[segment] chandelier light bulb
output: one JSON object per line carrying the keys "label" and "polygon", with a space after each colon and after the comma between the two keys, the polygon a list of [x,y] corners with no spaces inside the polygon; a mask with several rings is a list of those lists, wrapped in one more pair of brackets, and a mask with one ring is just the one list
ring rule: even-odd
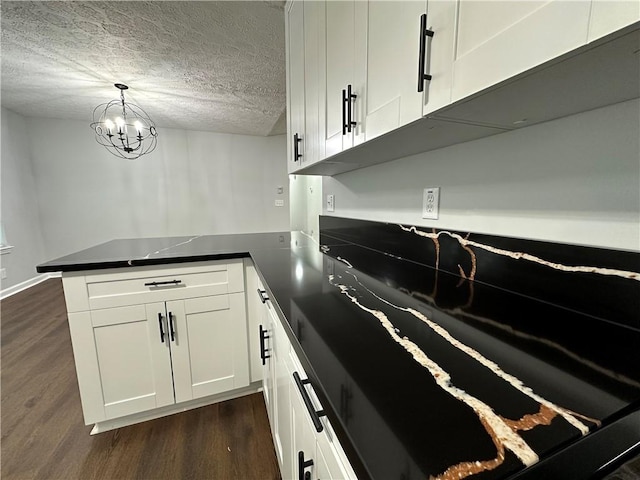
{"label": "chandelier light bulb", "polygon": [[105,125],[108,131],[108,134],[111,134],[114,127],[114,123],[109,119],[106,119],[105,121]]}
{"label": "chandelier light bulb", "polygon": [[[94,131],[96,142],[105,147],[114,155],[127,159],[135,159],[154,150],[157,145],[157,131],[153,122],[142,108],[134,104],[125,101],[124,92],[129,86],[116,82],[115,87],[120,90],[120,98],[97,106],[94,110],[91,127]],[[129,136],[128,127],[136,128],[136,134]],[[114,129],[117,134],[113,134]]]}
{"label": "chandelier light bulb", "polygon": [[116,125],[118,126],[118,132],[119,134],[123,133],[124,127],[125,127],[125,123],[123,119],[121,117],[117,117],[115,121],[116,121]]}

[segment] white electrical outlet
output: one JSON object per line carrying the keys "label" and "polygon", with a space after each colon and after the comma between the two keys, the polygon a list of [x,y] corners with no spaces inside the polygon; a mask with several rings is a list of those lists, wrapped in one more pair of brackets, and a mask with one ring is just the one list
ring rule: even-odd
{"label": "white electrical outlet", "polygon": [[276,199],[275,202],[275,206],[278,207],[283,207],[284,205],[284,200],[280,199]]}
{"label": "white electrical outlet", "polygon": [[335,201],[333,193],[326,196],[326,208],[328,212],[334,212],[335,210]]}
{"label": "white electrical outlet", "polygon": [[6,270],[7,269],[4,268],[0,269],[0,278],[3,279],[7,278],[7,275]]}
{"label": "white electrical outlet", "polygon": [[429,187],[424,189],[423,195],[423,199],[422,218],[429,219],[439,219],[439,195],[440,187]]}

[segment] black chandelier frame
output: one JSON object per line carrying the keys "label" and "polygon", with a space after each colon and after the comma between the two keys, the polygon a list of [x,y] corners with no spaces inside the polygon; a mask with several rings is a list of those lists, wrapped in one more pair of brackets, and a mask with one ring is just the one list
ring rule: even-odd
{"label": "black chandelier frame", "polygon": [[96,141],[101,145],[107,148],[113,155],[130,160],[136,159],[145,154],[152,152],[157,147],[157,130],[154,123],[143,109],[137,105],[125,101],[124,91],[130,87],[120,82],[113,85],[120,90],[120,98],[97,106],[93,112],[93,121],[90,126],[94,130]]}

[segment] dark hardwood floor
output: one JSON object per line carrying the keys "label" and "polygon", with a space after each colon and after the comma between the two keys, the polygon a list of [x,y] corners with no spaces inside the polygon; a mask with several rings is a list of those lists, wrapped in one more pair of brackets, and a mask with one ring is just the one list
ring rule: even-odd
{"label": "dark hardwood floor", "polygon": [[1,301],[1,479],[215,479],[264,480],[280,478],[265,407],[261,393],[91,436],[91,426],[84,425],[76,377],[61,280],[51,279]]}

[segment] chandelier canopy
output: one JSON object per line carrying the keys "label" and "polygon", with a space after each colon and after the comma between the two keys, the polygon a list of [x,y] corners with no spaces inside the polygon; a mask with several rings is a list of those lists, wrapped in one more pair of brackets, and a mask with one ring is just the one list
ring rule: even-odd
{"label": "chandelier canopy", "polygon": [[134,104],[125,102],[124,92],[129,86],[119,83],[113,85],[120,90],[120,99],[115,99],[107,103],[99,105],[94,109],[91,127],[94,131],[97,142],[108,149],[114,155],[127,159],[136,159],[145,154],[153,151],[157,144],[157,131],[153,122],[142,108]]}

